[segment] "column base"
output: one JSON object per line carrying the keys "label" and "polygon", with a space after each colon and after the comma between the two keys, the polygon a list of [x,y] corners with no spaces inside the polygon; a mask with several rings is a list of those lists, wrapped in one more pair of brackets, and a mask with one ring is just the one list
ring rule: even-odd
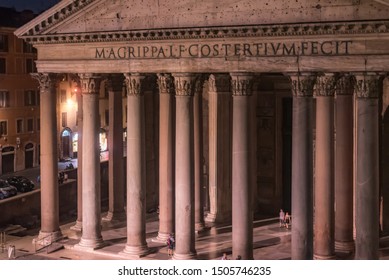
{"label": "column base", "polygon": [[216,222],[216,216],[217,218],[216,214],[212,213],[207,213],[206,218],[205,216],[205,220],[206,222],[210,222],[212,223]]}
{"label": "column base", "polygon": [[341,252],[347,253],[351,253],[355,251],[355,242],[353,241],[335,241],[335,250]]}
{"label": "column base", "polygon": [[105,222],[125,221],[126,221],[126,212],[124,210],[121,212],[113,212],[109,211],[106,216],[102,218],[102,221]]}
{"label": "column base", "polygon": [[336,258],[336,256],[334,255],[322,255],[314,254],[313,259],[316,260],[335,260]]}
{"label": "column base", "polygon": [[197,258],[197,253],[195,252],[193,252],[185,254],[179,254],[175,252],[174,253],[172,259],[175,260],[196,260]]}
{"label": "column base", "polygon": [[51,243],[55,242],[64,238],[64,237],[61,231],[59,229],[58,231],[52,232],[44,232],[40,231],[38,237],[34,239],[33,239],[32,243],[38,244],[44,246],[50,245]]}
{"label": "column base", "polygon": [[158,232],[158,236],[157,237],[152,239],[153,242],[166,244],[166,242],[171,233],[166,233]]}
{"label": "column base", "polygon": [[205,223],[203,222],[199,222],[201,223],[196,223],[195,226],[195,232],[198,232],[196,233],[204,231],[206,227],[205,228]]}
{"label": "column base", "polygon": [[135,246],[126,245],[125,249],[121,252],[119,254],[123,256],[135,257],[139,258],[145,256],[149,253],[149,249],[146,243],[145,245]]}
{"label": "column base", "polygon": [[86,251],[91,251],[102,248],[105,245],[103,240],[101,236],[100,238],[96,239],[89,239],[81,238],[80,242],[76,245],[75,244],[75,248]]}
{"label": "column base", "polygon": [[71,226],[70,229],[77,232],[82,232],[82,221],[77,220],[75,224],[76,225]]}

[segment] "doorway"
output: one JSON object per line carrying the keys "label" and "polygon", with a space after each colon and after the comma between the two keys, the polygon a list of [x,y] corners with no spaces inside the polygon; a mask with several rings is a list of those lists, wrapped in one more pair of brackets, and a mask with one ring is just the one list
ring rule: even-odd
{"label": "doorway", "polygon": [[72,131],[68,128],[66,128],[62,131],[61,135],[62,151],[62,157],[63,159],[70,158],[71,156],[70,152],[71,138]]}
{"label": "doorway", "polygon": [[2,174],[11,173],[13,173],[15,169],[14,168],[15,152],[15,148],[11,146],[7,146],[9,147],[3,147],[2,152]]}
{"label": "doorway", "polygon": [[25,169],[32,168],[34,165],[34,144],[30,143],[28,143],[25,147]]}

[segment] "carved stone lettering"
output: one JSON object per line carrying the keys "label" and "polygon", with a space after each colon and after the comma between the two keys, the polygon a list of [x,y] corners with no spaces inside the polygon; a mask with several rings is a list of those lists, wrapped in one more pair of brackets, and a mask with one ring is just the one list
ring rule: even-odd
{"label": "carved stone lettering", "polygon": [[97,48],[95,50],[94,59],[101,59],[118,60],[127,59],[141,59],[150,58],[154,59],[169,58],[205,58],[228,57],[253,57],[276,56],[296,56],[300,55],[305,56],[322,55],[326,56],[337,55],[346,55],[350,54],[350,47],[353,41],[305,41],[303,42],[279,42],[247,43],[221,44],[217,43],[213,44],[201,44],[201,43],[186,45],[181,44],[173,45],[153,45],[109,47]]}

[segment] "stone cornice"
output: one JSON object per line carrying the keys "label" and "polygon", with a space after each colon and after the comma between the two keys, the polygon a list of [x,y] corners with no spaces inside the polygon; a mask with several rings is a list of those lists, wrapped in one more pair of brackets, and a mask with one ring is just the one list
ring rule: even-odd
{"label": "stone cornice", "polygon": [[[291,24],[269,25],[260,25],[216,27],[183,28],[165,29],[156,29],[101,32],[63,34],[43,34],[29,30],[27,33],[17,35],[28,42],[36,44],[82,43],[97,42],[117,42],[140,41],[167,40],[192,39],[207,39],[230,38],[255,37],[268,38],[303,36],[344,35],[348,36],[353,35],[382,34],[389,34],[389,21],[378,20],[380,21],[342,22]],[[94,0],[83,0],[86,1],[96,1]]]}
{"label": "stone cornice", "polygon": [[24,37],[25,36],[32,36],[42,34],[46,31],[49,30],[61,22],[80,11],[85,7],[90,4],[99,0],[63,0],[37,17],[37,18],[31,21],[17,30],[16,29],[15,35]]}

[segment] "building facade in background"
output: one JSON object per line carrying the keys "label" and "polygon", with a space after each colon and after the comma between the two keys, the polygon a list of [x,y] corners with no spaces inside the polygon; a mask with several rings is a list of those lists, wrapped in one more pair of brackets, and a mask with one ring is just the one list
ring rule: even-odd
{"label": "building facade in background", "polygon": [[0,8],[0,14],[1,18],[0,23],[0,174],[10,173],[39,165],[40,121],[40,102],[38,84],[29,74],[36,72],[35,61],[37,57],[36,49],[31,45],[16,37],[13,33],[17,28],[35,16],[31,11],[17,12],[12,9],[4,8]]}

